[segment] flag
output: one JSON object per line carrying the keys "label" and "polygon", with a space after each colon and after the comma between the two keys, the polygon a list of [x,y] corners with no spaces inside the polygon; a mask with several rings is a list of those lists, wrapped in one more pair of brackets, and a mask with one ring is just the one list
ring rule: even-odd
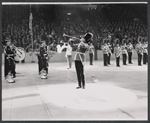
{"label": "flag", "polygon": [[32,21],[33,17],[31,12],[30,14],[29,21],[29,32],[31,36],[32,34]]}

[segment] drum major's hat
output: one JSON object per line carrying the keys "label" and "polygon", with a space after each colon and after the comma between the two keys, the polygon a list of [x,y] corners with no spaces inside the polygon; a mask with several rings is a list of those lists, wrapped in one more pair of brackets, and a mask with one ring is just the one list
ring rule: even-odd
{"label": "drum major's hat", "polygon": [[88,32],[88,33],[85,34],[83,38],[84,38],[87,43],[89,42],[89,39],[90,41],[93,37],[93,34]]}

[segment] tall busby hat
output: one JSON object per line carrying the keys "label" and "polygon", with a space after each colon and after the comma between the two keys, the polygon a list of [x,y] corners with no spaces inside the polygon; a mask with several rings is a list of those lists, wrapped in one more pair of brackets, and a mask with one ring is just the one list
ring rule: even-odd
{"label": "tall busby hat", "polygon": [[120,42],[119,38],[116,38],[116,44],[120,44]]}
{"label": "tall busby hat", "polygon": [[87,43],[91,42],[93,38],[93,34],[91,33],[86,33],[83,38],[84,38],[86,43]]}
{"label": "tall busby hat", "polygon": [[122,39],[122,44],[126,43],[126,39]]}
{"label": "tall busby hat", "polygon": [[6,45],[7,41],[8,42],[12,40],[8,37],[4,39],[2,43],[4,45]]}

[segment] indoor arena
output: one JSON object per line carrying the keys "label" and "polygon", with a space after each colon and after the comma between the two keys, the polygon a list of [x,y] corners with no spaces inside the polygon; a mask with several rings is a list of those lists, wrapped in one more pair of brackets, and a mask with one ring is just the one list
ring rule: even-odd
{"label": "indoor arena", "polygon": [[135,3],[102,3],[97,3],[13,3],[2,3],[2,59],[1,63],[2,97],[2,121],[87,121],[102,121],[137,120],[148,120],[148,47],[147,2]]}

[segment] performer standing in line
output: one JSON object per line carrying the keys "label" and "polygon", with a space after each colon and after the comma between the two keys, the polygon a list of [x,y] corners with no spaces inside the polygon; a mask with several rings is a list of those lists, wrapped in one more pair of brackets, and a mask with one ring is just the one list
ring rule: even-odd
{"label": "performer standing in line", "polygon": [[81,88],[85,89],[85,81],[84,70],[85,54],[89,49],[89,47],[88,43],[91,42],[92,38],[93,38],[93,34],[91,33],[86,33],[83,38],[80,39],[80,43],[78,44],[76,53],[74,58],[75,62],[75,66],[77,75],[78,83],[78,87],[75,89],[79,89]]}
{"label": "performer standing in line", "polygon": [[102,47],[103,53],[104,66],[108,66],[108,54],[109,48],[106,42],[106,39],[104,39],[104,46]]}
{"label": "performer standing in line", "polygon": [[63,43],[65,44],[61,47],[66,48],[66,53],[65,57],[66,57],[68,64],[69,62],[69,67],[66,69],[71,69],[72,65],[72,48],[70,44],[71,42],[70,43],[71,39],[70,38],[68,43]]}
{"label": "performer standing in line", "polygon": [[92,41],[89,46],[89,53],[90,65],[93,65],[93,58],[95,49],[92,43]]}
{"label": "performer standing in line", "polygon": [[145,40],[143,43],[143,64],[146,64],[148,60],[147,61],[148,57],[148,44],[146,44]]}
{"label": "performer standing in line", "polygon": [[47,79],[48,69],[48,61],[47,63],[48,57],[47,50],[47,46],[45,41],[42,41],[42,43],[39,50],[38,58],[39,70],[41,77],[41,79]]}
{"label": "performer standing in line", "polygon": [[128,62],[129,64],[133,64],[132,61],[133,48],[133,44],[132,46],[130,39],[127,46],[128,58]]}
{"label": "performer standing in line", "polygon": [[126,62],[128,56],[126,43],[124,41],[124,43],[121,49],[122,49],[122,55],[123,61],[123,65],[127,65]]}
{"label": "performer standing in line", "polygon": [[112,47],[108,41],[108,65],[111,65],[110,62],[111,57],[112,53]]}
{"label": "performer standing in line", "polygon": [[[5,76],[5,78],[9,83],[13,83],[16,82],[12,79],[15,77],[16,77],[15,68],[15,61],[14,57],[15,59],[15,54],[16,52],[14,48],[13,47],[12,42],[11,44],[11,39],[7,38],[6,41],[6,46],[4,50],[5,58],[5,64],[4,68],[5,74],[4,72]],[[12,76],[13,74],[13,78]]]}
{"label": "performer standing in line", "polygon": [[120,58],[122,51],[121,50],[121,46],[120,48],[118,41],[115,48],[114,47],[114,51],[116,58],[116,67],[120,67]]}
{"label": "performer standing in line", "polygon": [[139,40],[138,44],[137,44],[135,49],[136,49],[138,56],[138,66],[143,66],[141,64],[143,53],[143,46]]}

